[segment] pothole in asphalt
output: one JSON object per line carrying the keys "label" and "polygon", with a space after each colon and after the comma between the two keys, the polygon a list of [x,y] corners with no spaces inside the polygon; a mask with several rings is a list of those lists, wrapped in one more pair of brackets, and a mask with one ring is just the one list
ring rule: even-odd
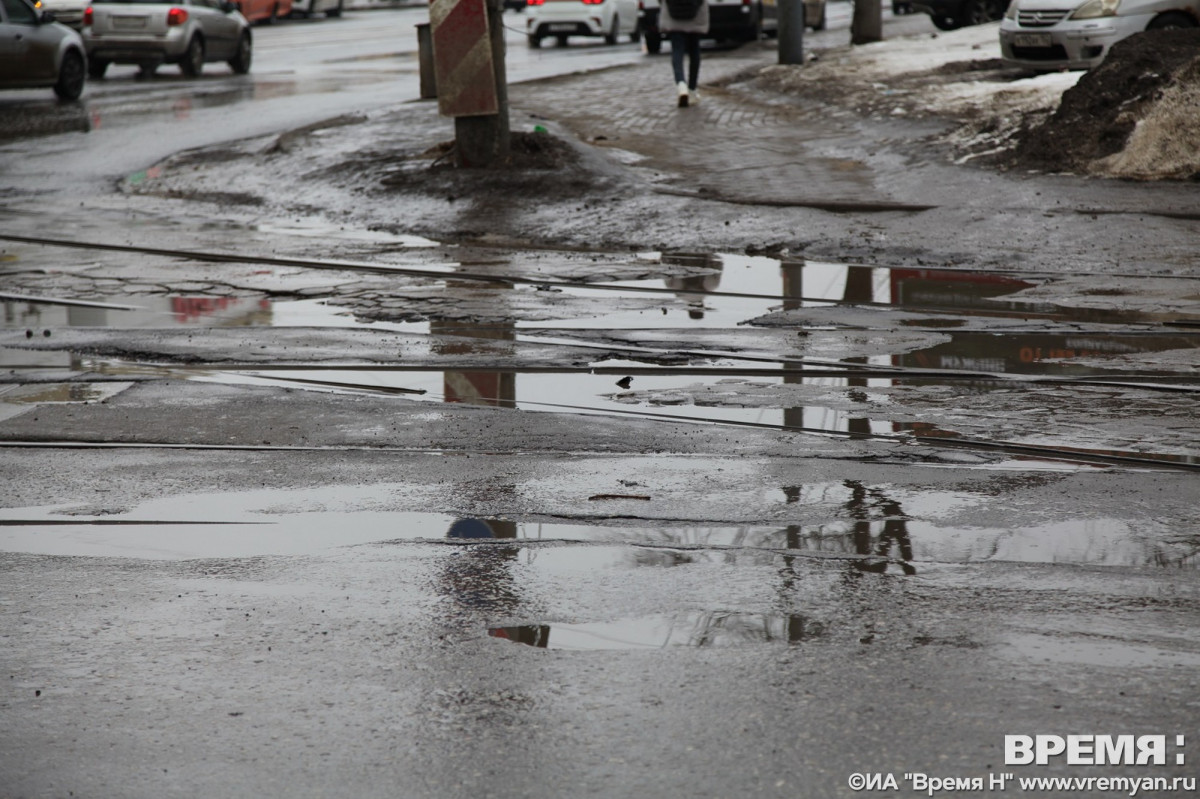
{"label": "pothole in asphalt", "polygon": [[672,613],[603,622],[538,624],[488,628],[488,635],[540,648],[581,651],[590,650],[628,650],[685,647],[722,648],[774,644],[793,644],[819,637],[825,633],[825,624],[798,614],[756,614],[714,611]]}
{"label": "pothole in asphalt", "polygon": [[453,514],[394,510],[413,500],[437,501],[434,488],[405,484],[339,486],[183,495],[145,502],[133,508],[57,506],[0,509],[0,551],[49,555],[183,559],[309,554],[353,545],[414,543],[489,548],[598,567],[597,548],[619,551],[627,566],[672,567],[752,555],[843,560],[857,563],[863,570],[915,575],[927,564],[1004,562],[1126,567],[1193,568],[1200,564],[1200,542],[1148,523],[1102,518],[1005,527],[959,526],[947,520],[955,510],[985,505],[992,497],[968,492],[910,489],[900,495],[888,487],[847,483],[807,486],[803,492],[780,491],[781,510],[795,509],[796,519],[806,512],[822,522],[714,525],[644,518],[658,507],[643,497],[580,498],[581,504],[603,504],[603,513],[644,514],[621,525],[461,517]]}

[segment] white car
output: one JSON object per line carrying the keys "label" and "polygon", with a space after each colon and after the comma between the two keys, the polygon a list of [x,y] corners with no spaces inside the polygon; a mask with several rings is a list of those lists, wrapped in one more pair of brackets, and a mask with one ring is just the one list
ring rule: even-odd
{"label": "white car", "polygon": [[1200,25],[1200,0],[1012,0],[1001,24],[999,35],[1002,57],[1010,64],[1038,70],[1089,69],[1101,63],[1114,43],[1143,30],[1195,27]]}
{"label": "white car", "polygon": [[292,7],[292,15],[306,18],[322,12],[329,18],[341,17],[344,9],[345,0],[294,0]]}
{"label": "white car", "polygon": [[616,44],[621,35],[628,35],[633,43],[640,40],[639,12],[637,0],[527,0],[525,12],[527,37],[530,48],[540,47],[542,39],[549,37],[557,39],[559,45],[566,45],[569,36],[603,37],[607,44]]}

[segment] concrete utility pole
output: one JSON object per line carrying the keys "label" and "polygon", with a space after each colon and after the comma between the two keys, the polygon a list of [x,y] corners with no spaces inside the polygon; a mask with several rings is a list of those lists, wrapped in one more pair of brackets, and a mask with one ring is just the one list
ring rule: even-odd
{"label": "concrete utility pole", "polygon": [[803,64],[803,33],[805,25],[805,12],[803,0],[778,0],[778,64]]}
{"label": "concrete utility pole", "polygon": [[483,168],[503,166],[509,158],[511,137],[507,94],[502,0],[433,0],[430,10],[439,113],[455,118],[456,166]]}
{"label": "concrete utility pole", "polygon": [[854,4],[851,31],[851,44],[866,44],[883,40],[882,5],[881,0],[855,0]]}

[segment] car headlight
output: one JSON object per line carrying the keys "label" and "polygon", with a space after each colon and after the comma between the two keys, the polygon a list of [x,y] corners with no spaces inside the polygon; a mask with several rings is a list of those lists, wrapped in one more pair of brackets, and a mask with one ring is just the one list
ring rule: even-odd
{"label": "car headlight", "polygon": [[1004,16],[1006,19],[1013,20],[1017,19],[1018,14],[1017,7],[1018,3],[1017,0],[1012,0],[1008,6]]}
{"label": "car headlight", "polygon": [[1094,18],[1115,16],[1120,6],[1120,0],[1089,0],[1068,17],[1071,19],[1090,19]]}

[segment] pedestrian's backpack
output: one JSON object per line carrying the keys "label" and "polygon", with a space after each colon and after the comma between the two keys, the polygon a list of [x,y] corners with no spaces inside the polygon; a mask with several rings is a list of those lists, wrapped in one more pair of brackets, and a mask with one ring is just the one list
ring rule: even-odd
{"label": "pedestrian's backpack", "polygon": [[693,19],[698,12],[704,0],[666,0],[667,9],[671,18],[677,20],[684,21]]}

